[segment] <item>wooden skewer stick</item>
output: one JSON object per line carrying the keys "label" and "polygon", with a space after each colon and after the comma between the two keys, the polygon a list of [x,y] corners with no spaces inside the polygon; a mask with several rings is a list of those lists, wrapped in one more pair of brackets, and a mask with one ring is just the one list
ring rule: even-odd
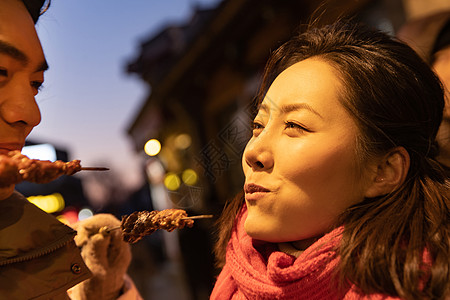
{"label": "wooden skewer stick", "polygon": [[211,218],[214,216],[212,215],[196,215],[198,216],[185,217],[181,218],[182,220],[191,219],[200,219]]}
{"label": "wooden skewer stick", "polygon": [[105,171],[109,170],[109,168],[101,167],[81,167],[81,170],[94,171]]}
{"label": "wooden skewer stick", "polygon": [[[211,218],[214,216],[212,215],[198,215],[196,216],[190,216],[181,218],[182,220],[195,219],[202,219]],[[104,232],[108,233],[114,230],[115,230],[121,229],[121,226],[111,227],[113,228],[108,228],[105,226],[106,227],[101,227],[99,230],[100,234],[102,232]]]}
{"label": "wooden skewer stick", "polygon": [[122,229],[121,228],[121,226],[115,226],[117,227],[108,228],[107,226],[103,226],[105,227],[101,227],[99,230],[99,233],[105,232],[108,233],[114,230]]}

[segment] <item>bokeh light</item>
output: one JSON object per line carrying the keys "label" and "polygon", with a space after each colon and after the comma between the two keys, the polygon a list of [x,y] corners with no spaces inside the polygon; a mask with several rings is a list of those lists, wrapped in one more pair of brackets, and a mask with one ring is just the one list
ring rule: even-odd
{"label": "bokeh light", "polygon": [[191,145],[192,141],[191,136],[187,134],[180,134],[175,138],[174,143],[175,147],[182,150],[186,149]]}
{"label": "bokeh light", "polygon": [[187,169],[183,171],[182,175],[182,179],[185,184],[190,185],[194,185],[196,184],[198,180],[198,176],[196,172],[194,170],[190,169]]}
{"label": "bokeh light", "polygon": [[179,176],[173,173],[169,173],[165,175],[164,183],[165,187],[169,190],[174,191],[178,189],[180,187],[181,183]]}
{"label": "bokeh light", "polygon": [[80,221],[83,220],[87,219],[93,216],[93,211],[91,209],[87,208],[84,208],[80,210],[78,214],[78,218]]}
{"label": "bokeh light", "polygon": [[78,218],[78,212],[76,208],[72,207],[68,207],[58,216],[57,217],[58,220],[65,224],[70,226],[79,221]]}
{"label": "bokeh light", "polygon": [[48,213],[53,213],[58,212],[64,209],[65,205],[65,202],[63,196],[59,193],[54,193],[49,195],[45,195],[31,196],[27,198],[29,202],[33,203],[35,205],[41,209]]}
{"label": "bokeh light", "polygon": [[159,184],[163,182],[165,175],[165,170],[160,160],[153,158],[152,158],[147,162],[146,169],[146,173],[149,181],[153,184]]}
{"label": "bokeh light", "polygon": [[151,139],[147,141],[144,147],[144,151],[147,155],[151,156],[155,156],[160,152],[161,148],[161,143],[156,139]]}

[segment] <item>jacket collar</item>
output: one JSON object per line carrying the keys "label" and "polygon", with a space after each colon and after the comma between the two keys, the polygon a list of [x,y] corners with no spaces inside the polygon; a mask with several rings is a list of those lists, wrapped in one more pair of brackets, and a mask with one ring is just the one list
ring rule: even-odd
{"label": "jacket collar", "polygon": [[0,201],[0,266],[10,263],[26,260],[46,254],[55,250],[63,246],[73,239],[76,233],[73,229],[65,225],[59,221],[53,216],[43,211],[33,204],[28,201],[24,196],[15,191],[9,198]]}

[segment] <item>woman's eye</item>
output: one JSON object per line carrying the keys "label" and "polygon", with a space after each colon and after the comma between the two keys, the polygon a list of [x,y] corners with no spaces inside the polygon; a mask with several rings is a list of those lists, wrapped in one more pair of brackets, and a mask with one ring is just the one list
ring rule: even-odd
{"label": "woman's eye", "polygon": [[260,123],[256,122],[253,122],[252,125],[252,129],[254,130],[263,129],[263,127]]}
{"label": "woman's eye", "polygon": [[261,123],[257,122],[253,122],[252,124],[253,136],[258,136],[261,131],[262,131],[264,127]]}
{"label": "woman's eye", "polygon": [[305,128],[305,127],[293,122],[288,121],[286,122],[285,123],[285,129],[294,129],[296,130],[309,132],[309,130]]}

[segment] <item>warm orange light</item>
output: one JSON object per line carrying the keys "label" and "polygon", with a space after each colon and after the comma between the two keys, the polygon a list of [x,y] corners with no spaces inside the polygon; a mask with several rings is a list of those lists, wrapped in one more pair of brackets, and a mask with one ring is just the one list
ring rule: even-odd
{"label": "warm orange light", "polygon": [[52,193],[54,194],[47,195],[31,196],[27,198],[28,200],[29,201],[37,206],[41,209],[48,213],[54,213],[63,210],[65,206],[65,204],[63,196],[59,193]]}
{"label": "warm orange light", "polygon": [[192,141],[191,136],[187,134],[180,134],[175,138],[174,143],[175,147],[182,150],[186,149],[191,145]]}

